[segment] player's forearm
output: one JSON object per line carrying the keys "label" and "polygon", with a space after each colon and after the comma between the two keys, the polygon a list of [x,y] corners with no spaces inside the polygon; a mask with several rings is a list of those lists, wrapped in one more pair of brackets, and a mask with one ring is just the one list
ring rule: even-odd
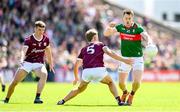
{"label": "player's forearm", "polygon": [[74,77],[75,79],[79,79],[78,75],[78,71],[79,67],[77,62],[76,61],[74,68]]}
{"label": "player's forearm", "polygon": [[148,36],[148,44],[152,44],[153,42],[150,36]]}
{"label": "player's forearm", "polygon": [[148,44],[152,44],[153,42],[151,38],[147,32],[142,32],[141,34],[145,41],[146,39],[147,43]]}
{"label": "player's forearm", "polygon": [[147,37],[147,42],[148,44],[152,44],[153,42],[150,36],[149,37],[148,33],[146,39]]}
{"label": "player's forearm", "polygon": [[108,55],[113,58],[119,61],[124,61],[124,59],[119,55],[110,49],[106,46],[104,48],[103,46],[103,51]]}
{"label": "player's forearm", "polygon": [[51,49],[49,47],[46,51],[47,63],[51,65],[53,65],[53,61]]}
{"label": "player's forearm", "polygon": [[47,63],[51,65],[53,65],[53,60],[51,52],[49,52],[47,56]]}
{"label": "player's forearm", "polygon": [[21,51],[20,62],[23,62],[25,57],[25,55],[23,51]]}
{"label": "player's forearm", "polygon": [[124,61],[124,60],[121,56],[116,53],[112,51],[109,53],[108,54],[109,56],[119,61]]}
{"label": "player's forearm", "polygon": [[28,46],[23,46],[22,51],[21,49],[20,62],[23,62],[24,61],[26,52],[27,52]]}
{"label": "player's forearm", "polygon": [[52,55],[49,55],[48,58],[47,62],[49,62],[47,63],[52,65],[53,64]]}

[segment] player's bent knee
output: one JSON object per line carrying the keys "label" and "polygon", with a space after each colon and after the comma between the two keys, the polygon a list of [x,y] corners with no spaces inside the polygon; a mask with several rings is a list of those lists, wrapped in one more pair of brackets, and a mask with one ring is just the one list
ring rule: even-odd
{"label": "player's bent knee", "polygon": [[78,92],[83,92],[85,89],[86,88],[78,88]]}
{"label": "player's bent knee", "polygon": [[113,83],[113,81],[111,79],[107,81],[108,83],[108,85],[112,85]]}
{"label": "player's bent knee", "polygon": [[113,83],[113,82],[110,76],[106,76],[101,82],[109,85]]}
{"label": "player's bent knee", "polygon": [[45,73],[41,73],[40,78],[40,79],[47,80],[47,74]]}
{"label": "player's bent knee", "polygon": [[79,93],[84,91],[85,90],[87,86],[82,86],[84,87],[78,87],[78,91]]}

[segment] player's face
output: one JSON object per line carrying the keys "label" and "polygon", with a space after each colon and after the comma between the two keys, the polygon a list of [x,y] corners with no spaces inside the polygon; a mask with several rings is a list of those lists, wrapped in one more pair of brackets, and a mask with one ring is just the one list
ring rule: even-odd
{"label": "player's face", "polygon": [[39,27],[39,26],[35,28],[35,33],[37,33],[39,35],[43,35],[45,31],[45,27]]}
{"label": "player's face", "polygon": [[133,22],[133,16],[128,14],[125,14],[123,17],[123,21],[125,26],[127,27],[131,27],[131,26]]}

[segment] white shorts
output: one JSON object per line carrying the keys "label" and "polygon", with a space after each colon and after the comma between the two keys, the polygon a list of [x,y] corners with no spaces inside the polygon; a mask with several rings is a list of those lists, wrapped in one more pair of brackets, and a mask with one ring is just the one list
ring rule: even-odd
{"label": "white shorts", "polygon": [[97,82],[101,81],[104,77],[108,75],[108,72],[107,72],[105,67],[98,67],[96,68],[88,68],[83,70],[82,73],[82,80],[86,82],[91,82],[89,81]]}
{"label": "white shorts", "polygon": [[46,68],[44,64],[40,63],[34,63],[26,62],[26,61],[22,63],[20,68],[18,69],[22,69],[29,73],[30,71],[35,70],[39,68],[45,69],[46,71]]}
{"label": "white shorts", "polygon": [[143,72],[144,68],[144,62],[143,57],[122,57],[128,59],[129,58],[134,59],[134,64],[131,66],[127,64],[123,63],[125,62],[120,62],[120,65],[118,69],[118,72],[129,73],[131,69],[134,70],[142,70]]}
{"label": "white shorts", "polygon": [[4,70],[0,70],[0,78],[2,76],[3,77],[4,72],[2,71]]}

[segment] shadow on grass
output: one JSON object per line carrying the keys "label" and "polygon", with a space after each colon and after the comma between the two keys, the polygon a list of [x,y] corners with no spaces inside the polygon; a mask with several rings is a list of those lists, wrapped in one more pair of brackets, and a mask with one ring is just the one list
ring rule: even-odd
{"label": "shadow on grass", "polygon": [[12,102],[4,103],[4,100],[0,100],[1,104],[3,103],[4,104],[9,104],[7,105],[12,104],[33,104],[33,101],[32,103],[26,102]]}
{"label": "shadow on grass", "polygon": [[118,105],[92,105],[88,104],[90,105],[86,104],[66,104],[62,106],[77,106],[82,107],[80,106],[85,107],[118,107]]}

